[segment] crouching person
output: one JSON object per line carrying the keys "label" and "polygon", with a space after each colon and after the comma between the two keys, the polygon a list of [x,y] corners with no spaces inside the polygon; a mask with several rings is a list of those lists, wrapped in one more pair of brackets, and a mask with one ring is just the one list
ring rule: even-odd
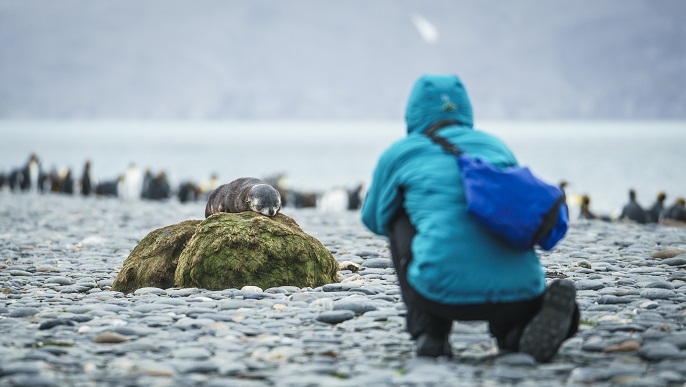
{"label": "crouching person", "polygon": [[550,361],[564,341],[578,330],[579,313],[573,283],[566,280],[554,281],[546,287],[545,274],[534,249],[516,249],[491,234],[467,214],[464,192],[455,158],[422,133],[437,122],[450,122],[437,132],[471,156],[485,160],[498,167],[516,166],[518,162],[505,144],[493,136],[473,128],[471,105],[461,80],[453,75],[425,75],[417,81],[410,95],[406,110],[407,136],[392,145],[380,157],[362,208],[362,221],[372,232],[388,237],[394,264],[407,310],[406,321],[408,331],[416,342],[418,356],[452,356],[449,337],[453,321],[481,320],[488,321],[490,330],[501,350],[528,353],[540,362]]}

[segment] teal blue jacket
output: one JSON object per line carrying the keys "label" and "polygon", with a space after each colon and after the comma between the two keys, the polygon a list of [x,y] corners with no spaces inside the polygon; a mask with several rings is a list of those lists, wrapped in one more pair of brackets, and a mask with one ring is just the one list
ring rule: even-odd
{"label": "teal blue jacket", "polygon": [[467,214],[464,191],[455,157],[449,154],[423,134],[424,130],[437,121],[447,119],[459,123],[439,130],[438,135],[445,137],[471,156],[483,159],[501,168],[518,164],[515,157],[501,140],[482,131],[473,129],[472,108],[461,80],[453,75],[426,75],[419,79],[412,90],[406,110],[407,136],[392,145],[381,155],[362,208],[362,221],[373,233],[387,235],[388,223],[399,208],[403,205],[417,233],[412,242],[413,259],[407,272],[409,284],[425,298],[444,304],[471,304],[525,301],[541,295],[545,287],[545,275],[534,249],[522,250],[515,249],[493,236]]}

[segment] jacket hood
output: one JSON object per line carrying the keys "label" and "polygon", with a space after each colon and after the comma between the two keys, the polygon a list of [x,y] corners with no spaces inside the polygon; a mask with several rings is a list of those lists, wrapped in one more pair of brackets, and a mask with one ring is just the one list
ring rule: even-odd
{"label": "jacket hood", "polygon": [[408,134],[418,132],[422,132],[434,123],[440,120],[452,120],[463,126],[473,127],[473,116],[471,104],[461,79],[455,75],[424,75],[417,80],[410,94],[405,114]]}

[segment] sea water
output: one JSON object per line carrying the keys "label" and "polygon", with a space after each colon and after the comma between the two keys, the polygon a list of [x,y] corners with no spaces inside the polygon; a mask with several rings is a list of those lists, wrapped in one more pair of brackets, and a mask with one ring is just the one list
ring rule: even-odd
{"label": "sea water", "polygon": [[[202,182],[215,173],[223,183],[242,176],[267,177],[283,174],[288,187],[301,190],[320,191],[369,183],[379,155],[391,144],[405,136],[403,122],[243,122],[239,121],[205,122],[25,121],[0,121],[0,172],[7,172],[26,163],[31,153],[37,153],[44,170],[69,168],[78,179],[86,160],[91,160],[95,181],[114,180],[132,164],[143,170],[149,169],[154,173],[165,171],[175,184],[184,181]],[[609,121],[605,122],[478,122],[476,127],[498,136],[511,148],[521,164],[528,166],[539,176],[552,183],[568,181],[567,195],[574,199],[585,193],[591,196],[591,210],[604,214],[616,213],[628,199],[628,189],[635,188],[640,204],[650,206],[659,191],[666,192],[670,204],[679,196],[686,196],[686,121],[635,122]]]}

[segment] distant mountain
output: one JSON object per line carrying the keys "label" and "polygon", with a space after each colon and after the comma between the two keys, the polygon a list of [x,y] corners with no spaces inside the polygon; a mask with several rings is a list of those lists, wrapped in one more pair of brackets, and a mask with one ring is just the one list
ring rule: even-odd
{"label": "distant mountain", "polygon": [[0,119],[397,119],[401,117],[410,86],[421,73],[449,72],[461,75],[473,100],[476,119],[685,119],[686,111],[686,2],[678,0],[583,0],[453,1],[449,0],[411,1],[380,0],[314,1],[127,0],[0,0]]}

